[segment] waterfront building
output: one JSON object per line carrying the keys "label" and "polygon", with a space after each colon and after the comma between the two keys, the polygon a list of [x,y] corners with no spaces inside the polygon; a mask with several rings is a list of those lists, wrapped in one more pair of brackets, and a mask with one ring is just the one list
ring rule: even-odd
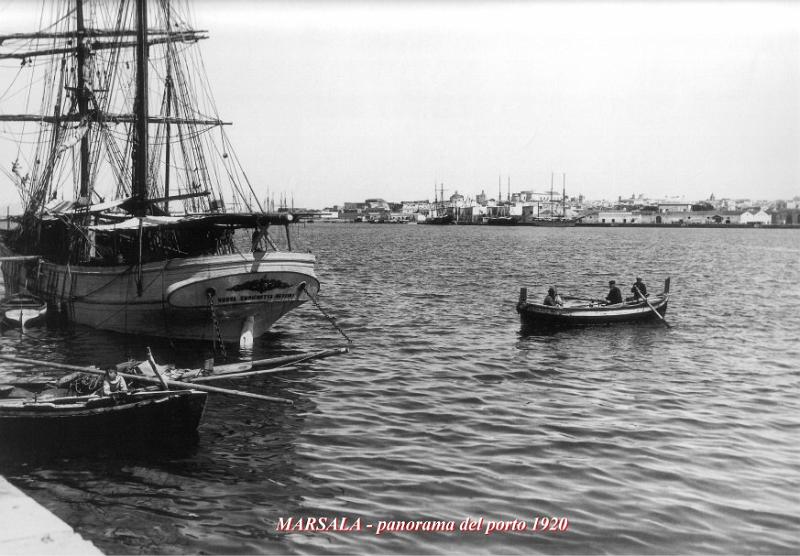
{"label": "waterfront building", "polygon": [[795,207],[793,208],[788,208],[775,210],[771,214],[771,224],[783,226],[795,226],[800,225],[800,209]]}
{"label": "waterfront building", "polygon": [[432,208],[432,206],[429,200],[418,200],[414,201],[402,201],[400,212],[404,215],[409,216],[417,214],[428,215]]}
{"label": "waterfront building", "polygon": [[640,211],[616,210],[603,210],[601,211],[593,211],[586,214],[582,217],[581,221],[586,224],[642,224],[641,220],[642,216]]}
{"label": "waterfront building", "polygon": [[390,211],[391,209],[390,205],[385,200],[378,198],[374,199],[366,199],[364,203],[366,209],[370,211],[376,211],[374,210],[383,211]]}
{"label": "waterfront building", "polygon": [[658,212],[663,213],[681,211],[691,211],[692,207],[692,203],[682,202],[659,202],[657,205]]}
{"label": "waterfront building", "polygon": [[488,214],[489,207],[487,207],[477,204],[466,206],[458,209],[455,216],[456,222],[463,223],[480,223]]}
{"label": "waterfront building", "polygon": [[653,223],[658,224],[685,225],[701,225],[724,224],[738,224],[740,212],[734,211],[726,211],[708,210],[706,211],[676,211],[661,213],[654,215]]}
{"label": "waterfront building", "polygon": [[760,207],[754,207],[742,212],[739,219],[741,224],[768,225],[772,223],[772,216]]}

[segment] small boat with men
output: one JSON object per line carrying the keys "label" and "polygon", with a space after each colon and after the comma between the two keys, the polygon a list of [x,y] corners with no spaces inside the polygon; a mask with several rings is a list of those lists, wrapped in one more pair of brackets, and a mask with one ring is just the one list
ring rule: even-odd
{"label": "small boat with men", "polygon": [[[209,381],[238,379],[264,374],[297,370],[291,365],[349,352],[349,348],[328,349],[315,352],[214,366],[211,359],[204,368],[182,369],[157,364],[148,347],[146,360],[124,362],[105,370],[57,362],[25,358],[11,353],[0,353],[0,359],[34,369],[20,372],[26,376],[9,384],[0,384],[0,445],[26,448],[43,446],[47,452],[82,451],[99,445],[116,447],[130,445],[175,443],[195,438],[204,411],[207,393],[216,393],[291,405],[292,400],[209,385]],[[71,371],[66,376],[51,376],[58,371]],[[121,384],[121,390],[115,391],[112,386]]]}
{"label": "small boat with men", "polygon": [[563,295],[564,305],[549,305],[527,301],[527,288],[521,288],[519,300],[516,307],[523,324],[534,327],[552,328],[561,327],[574,327],[629,322],[638,322],[658,319],[668,326],[664,318],[670,297],[670,278],[666,278],[663,292],[655,295],[640,297],[609,305],[604,300]]}
{"label": "small boat with men", "polygon": [[77,442],[89,445],[98,442],[160,441],[165,439],[190,436],[196,433],[205,408],[206,392],[191,390],[163,390],[158,388],[154,390],[144,389],[104,396],[93,395],[79,396],[62,395],[63,390],[45,391],[35,396],[9,397],[0,400],[0,442],[6,446],[15,442],[46,444],[52,448]]}
{"label": "small boat with men", "polygon": [[2,314],[3,321],[9,325],[23,327],[41,321],[47,312],[47,303],[37,297],[27,294],[18,293],[10,296],[0,301],[0,310]]}

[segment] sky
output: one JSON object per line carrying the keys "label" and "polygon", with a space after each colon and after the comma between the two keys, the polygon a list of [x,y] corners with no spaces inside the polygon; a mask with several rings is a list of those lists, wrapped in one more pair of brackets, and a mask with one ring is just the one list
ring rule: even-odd
{"label": "sky", "polygon": [[[221,117],[235,124],[227,130],[256,192],[292,196],[296,207],[318,208],[377,197],[391,201],[433,199],[436,183],[450,193],[497,195],[499,181],[503,189],[547,191],[554,174],[556,190],[565,179],[567,194],[610,199],[644,193],[646,197],[698,200],[709,196],[762,199],[791,198],[800,194],[800,2],[535,2],[229,1],[195,0],[195,26],[209,31],[210,39],[200,44]],[[0,10],[0,31],[8,30],[14,10],[25,8],[32,0],[13,0]],[[17,195],[10,186],[2,184],[0,195]]]}

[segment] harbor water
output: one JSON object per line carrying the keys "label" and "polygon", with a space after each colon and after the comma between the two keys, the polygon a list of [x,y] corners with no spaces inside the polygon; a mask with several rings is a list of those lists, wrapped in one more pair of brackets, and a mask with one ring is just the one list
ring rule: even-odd
{"label": "harbor water", "polygon": [[[107,553],[315,553],[573,553],[799,553],[800,529],[800,230],[651,228],[537,228],[343,224],[312,224],[299,227],[299,240],[317,254],[322,306],[354,341],[352,353],[299,365],[296,371],[218,384],[293,399],[292,407],[211,394],[197,440],[185,446],[120,453],[110,447],[91,454],[0,453],[0,473]],[[673,297],[666,315],[672,329],[657,322],[542,333],[523,330],[514,308],[522,285],[535,300],[556,284],[561,294],[604,298],[609,279],[616,279],[625,293],[638,275],[657,293],[671,275]],[[102,366],[142,356],[149,345],[159,361],[199,367],[211,346],[119,335],[52,322],[45,327],[3,331],[0,349],[20,356]],[[287,315],[246,354],[228,348],[228,361],[275,356],[343,344],[341,335],[309,304]],[[526,521],[527,531],[375,532],[379,522],[455,522],[456,529],[466,519]],[[362,531],[280,532],[277,525],[289,518],[361,518]],[[531,531],[535,518],[565,518],[566,531]],[[6,361],[0,365],[0,383],[17,377],[22,367]]]}

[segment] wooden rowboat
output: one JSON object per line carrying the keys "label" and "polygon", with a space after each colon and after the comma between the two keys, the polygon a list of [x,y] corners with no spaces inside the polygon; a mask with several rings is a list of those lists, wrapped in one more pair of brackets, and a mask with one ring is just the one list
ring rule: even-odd
{"label": "wooden rowboat", "polygon": [[22,294],[14,294],[0,302],[0,310],[2,310],[3,320],[11,326],[19,326],[24,327],[37,321],[45,316],[47,311],[47,304],[39,298],[30,295]]}
{"label": "wooden rowboat", "polygon": [[75,396],[31,399],[27,398],[12,398],[0,399],[0,444],[5,445],[17,443],[29,444],[34,442],[53,448],[112,442],[121,443],[136,441],[161,441],[195,434],[204,410],[207,393],[194,390],[155,391],[142,390],[108,397],[88,396]]}
{"label": "wooden rowboat", "polygon": [[517,309],[523,323],[528,326],[545,328],[582,326],[628,322],[645,321],[664,317],[670,297],[670,278],[666,278],[664,290],[661,294],[647,296],[647,301],[642,300],[622,302],[618,304],[608,305],[599,300],[568,301],[562,306],[550,306],[527,301],[527,288],[521,288]]}

